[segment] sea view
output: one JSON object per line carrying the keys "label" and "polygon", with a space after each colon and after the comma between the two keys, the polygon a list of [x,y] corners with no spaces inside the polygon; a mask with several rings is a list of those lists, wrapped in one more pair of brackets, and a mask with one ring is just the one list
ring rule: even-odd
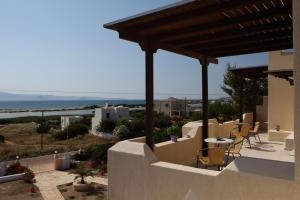
{"label": "sea view", "polygon": [[[122,104],[131,105],[138,105],[145,104],[145,100],[78,100],[78,101],[75,100],[71,101],[0,101],[0,119],[12,118],[32,116],[40,116],[43,114],[38,110],[51,110],[44,112],[44,116],[63,115],[88,115],[93,114],[94,109],[82,109],[82,108],[96,105],[99,106],[103,106],[107,103],[111,105],[118,105]],[[64,110],[69,109],[71,110]]]}
{"label": "sea view", "polygon": [[145,100],[77,100],[79,101],[73,100],[75,101],[0,101],[0,110],[28,110],[49,109],[59,109],[76,108],[80,108],[88,106],[99,105],[97,106],[102,106],[106,103],[113,105],[125,104],[128,105],[145,104]]}
{"label": "sea view", "polygon": [[143,0],[92,0],[86,1],[62,0],[0,0],[1,47],[0,52],[1,79],[0,90],[0,200],[205,200],[300,200],[300,0]]}

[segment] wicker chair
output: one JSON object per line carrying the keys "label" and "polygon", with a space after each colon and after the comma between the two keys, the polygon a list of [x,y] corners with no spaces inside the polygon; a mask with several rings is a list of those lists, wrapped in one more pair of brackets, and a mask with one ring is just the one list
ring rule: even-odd
{"label": "wicker chair", "polygon": [[244,139],[243,137],[239,136],[240,137],[236,137],[233,144],[230,145],[228,149],[225,153],[229,155],[231,154],[235,160],[235,155],[238,155],[239,157],[241,156],[240,151],[242,147]]}
{"label": "wicker chair", "polygon": [[240,136],[247,140],[249,144],[249,145],[251,149],[250,135],[250,131],[251,125],[249,124],[244,124],[241,128],[240,133],[239,131],[239,136]]}
{"label": "wicker chair", "polygon": [[209,149],[204,149],[200,150],[200,153],[205,150],[208,150],[208,156],[206,157],[201,157],[199,154],[197,157],[197,167],[199,167],[199,162],[200,162],[206,167],[204,168],[217,166],[219,171],[224,167],[225,163],[224,156],[225,158],[225,149],[223,148],[207,148]]}
{"label": "wicker chair", "polygon": [[254,128],[254,129],[249,131],[250,135],[250,136],[254,136],[256,141],[256,138],[257,140],[256,135],[258,137],[260,144],[261,142],[261,140],[259,134],[260,122],[256,122]]}

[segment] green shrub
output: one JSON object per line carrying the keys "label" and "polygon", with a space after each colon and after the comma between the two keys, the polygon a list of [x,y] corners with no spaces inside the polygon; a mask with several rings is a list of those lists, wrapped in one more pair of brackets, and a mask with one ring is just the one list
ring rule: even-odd
{"label": "green shrub", "polygon": [[145,128],[145,123],[143,119],[135,118],[131,121],[130,126],[130,128],[131,132],[137,136],[137,137],[144,136]]}
{"label": "green shrub", "polygon": [[83,161],[89,160],[91,159],[95,161],[100,161],[107,162],[107,152],[110,147],[114,145],[114,143],[108,143],[104,144],[96,144],[90,145],[87,149],[83,151],[79,154],[80,153],[75,154],[73,158],[76,160]]}
{"label": "green shrub", "polygon": [[86,116],[82,116],[84,117],[78,122],[75,123],[77,124],[84,124],[89,127],[91,127],[91,120],[92,116],[88,116],[90,115]]}
{"label": "green shrub", "polygon": [[124,125],[119,125],[121,126],[117,126],[113,131],[113,137],[117,140],[124,140],[129,139],[135,137],[134,133],[133,135],[132,132]]}
{"label": "green shrub", "polygon": [[103,120],[97,128],[97,131],[100,132],[107,132],[109,133],[113,131],[116,126],[115,122],[114,122],[110,120]]}
{"label": "green shrub", "polygon": [[201,120],[203,119],[202,114],[202,112],[193,112],[192,115],[191,119],[192,117],[192,121],[196,121]]}
{"label": "green shrub", "polygon": [[133,111],[130,111],[130,115],[132,118],[145,119],[145,110],[137,110]]}
{"label": "green shrub", "polygon": [[117,126],[124,125],[129,129],[130,129],[130,125],[131,126],[129,121],[127,119],[123,118],[122,118],[118,121]]}
{"label": "green shrub", "polygon": [[170,136],[168,134],[166,129],[162,130],[164,131],[154,131],[153,134],[153,142],[156,143],[154,144],[159,143],[170,140]]}
{"label": "green shrub", "polygon": [[209,106],[208,112],[209,118],[216,118],[219,120],[223,121],[227,121],[232,120],[233,116],[237,116],[238,114],[238,110],[236,106],[231,102],[227,102],[217,101],[216,102],[210,103]]}
{"label": "green shrub", "polygon": [[53,133],[53,137],[59,140],[63,140],[76,137],[78,136],[87,134],[89,130],[88,131],[88,126],[87,126],[84,124],[72,124],[62,131],[60,131]]}
{"label": "green shrub", "polygon": [[107,153],[108,149],[114,145],[114,143],[108,143],[104,144],[99,144],[90,146],[86,151],[90,156],[90,160],[91,159],[95,161],[102,161],[107,162]]}
{"label": "green shrub", "polygon": [[178,125],[177,124],[173,124],[172,126],[167,129],[167,130],[168,135],[172,136],[170,135],[175,135],[179,136],[180,134],[180,129]]}
{"label": "green shrub", "polygon": [[164,114],[155,113],[154,118],[154,126],[160,128],[164,128],[168,127],[171,123],[170,117],[168,116],[162,115]]}
{"label": "green shrub", "polygon": [[40,124],[39,123],[36,129],[37,133],[48,133],[50,129],[50,127],[48,123],[46,122],[44,122]]}

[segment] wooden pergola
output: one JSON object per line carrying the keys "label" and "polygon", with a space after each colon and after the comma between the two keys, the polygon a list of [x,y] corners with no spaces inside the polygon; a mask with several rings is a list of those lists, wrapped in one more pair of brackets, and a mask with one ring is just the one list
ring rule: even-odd
{"label": "wooden pergola", "polygon": [[236,68],[230,70],[240,82],[239,95],[239,118],[241,123],[243,120],[243,113],[244,109],[243,107],[244,101],[244,97],[243,90],[245,79],[250,79],[253,81],[252,94],[252,102],[253,122],[253,126],[255,125],[256,119],[256,113],[257,97],[258,85],[257,83],[260,78],[265,78],[269,75],[266,73],[268,70],[268,66],[256,66],[252,67]]}
{"label": "wooden pergola", "polygon": [[[153,55],[159,49],[168,51],[193,58],[198,60],[202,66],[202,89],[203,111],[203,139],[208,137],[208,65],[211,63],[218,63],[217,57],[230,56],[293,48],[292,4],[292,0],[187,0],[177,3],[103,25],[104,27],[118,32],[120,38],[137,43],[141,46],[142,50],[145,51],[146,63],[146,142],[149,147],[153,149],[152,131],[153,131]],[[203,142],[203,148],[207,147],[207,143]]]}
{"label": "wooden pergola", "polygon": [[277,78],[281,78],[287,80],[289,82],[291,86],[294,86],[294,70],[292,69],[282,69],[280,70],[270,70],[265,72],[266,74],[271,75]]}

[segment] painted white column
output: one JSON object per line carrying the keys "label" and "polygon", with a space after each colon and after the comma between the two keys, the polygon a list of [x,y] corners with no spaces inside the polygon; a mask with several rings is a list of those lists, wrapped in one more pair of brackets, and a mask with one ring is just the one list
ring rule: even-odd
{"label": "painted white column", "polygon": [[294,74],[295,82],[295,129],[294,127],[295,135],[295,140],[296,154],[295,173],[295,177],[297,182],[300,183],[300,122],[300,70],[300,1],[298,0],[293,0],[293,15],[294,19],[293,23],[294,29],[294,37],[293,35],[294,41],[293,43],[294,47],[294,62],[295,76]]}

